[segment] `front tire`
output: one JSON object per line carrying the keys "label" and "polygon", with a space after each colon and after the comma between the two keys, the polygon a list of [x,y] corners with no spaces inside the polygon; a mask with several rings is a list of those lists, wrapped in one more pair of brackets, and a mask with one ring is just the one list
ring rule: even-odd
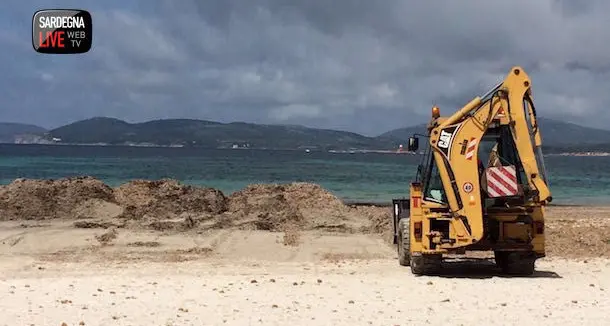
{"label": "front tire", "polygon": [[410,226],[409,219],[405,218],[400,219],[397,227],[398,231],[397,247],[399,264],[402,266],[410,266],[411,257],[410,252]]}

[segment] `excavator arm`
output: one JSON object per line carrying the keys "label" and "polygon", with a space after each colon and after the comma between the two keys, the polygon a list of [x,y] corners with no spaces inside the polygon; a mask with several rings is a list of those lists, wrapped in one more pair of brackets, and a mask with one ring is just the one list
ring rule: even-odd
{"label": "excavator arm", "polygon": [[[515,112],[510,112],[511,120],[515,121],[512,134],[519,153],[519,156],[531,187],[537,191],[535,201],[545,204],[552,202],[552,197],[549,189],[548,184],[541,147],[542,144],[541,137],[532,96],[532,92],[529,86],[531,83],[527,75],[522,71],[514,77],[523,76],[518,80],[509,80],[515,84],[512,88],[518,87],[518,82],[528,86],[520,100],[522,104]],[[509,95],[511,103],[519,100],[518,94]]]}
{"label": "excavator arm", "polygon": [[530,202],[543,205],[552,200],[547,183],[540,149],[541,139],[532,99],[531,82],[527,74],[519,67],[513,67],[506,78],[483,97],[477,97],[453,115],[446,118],[440,118],[437,112],[429,126],[430,144],[444,188],[448,205],[456,220],[453,224],[459,237],[473,243],[481,239],[484,234],[482,198],[480,194],[484,185],[480,184],[481,177],[478,173],[478,149],[484,135],[492,128],[507,126],[504,130],[509,130],[519,163],[513,169],[522,171],[529,189],[533,189]]}

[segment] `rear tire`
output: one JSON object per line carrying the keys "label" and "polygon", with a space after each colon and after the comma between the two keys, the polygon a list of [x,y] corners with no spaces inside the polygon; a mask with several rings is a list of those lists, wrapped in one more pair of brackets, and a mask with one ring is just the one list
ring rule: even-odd
{"label": "rear tire", "polygon": [[496,264],[500,269],[501,267],[502,272],[508,275],[519,276],[529,276],[535,273],[535,263],[536,257],[534,253],[528,252],[508,252],[496,251],[494,253]]}
{"label": "rear tire", "polygon": [[400,266],[408,266],[411,264],[410,245],[410,224],[408,218],[401,218],[399,221],[397,228],[398,228],[398,239],[397,243],[398,259]]}
{"label": "rear tire", "polygon": [[426,275],[434,273],[438,271],[441,267],[442,259],[442,255],[433,254],[420,255],[422,256],[411,257],[411,270],[413,274],[418,275]]}

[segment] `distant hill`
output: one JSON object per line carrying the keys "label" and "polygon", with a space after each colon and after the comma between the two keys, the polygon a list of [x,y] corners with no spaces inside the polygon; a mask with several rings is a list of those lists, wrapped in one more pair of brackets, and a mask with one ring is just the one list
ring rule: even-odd
{"label": "distant hill", "polygon": [[16,123],[0,122],[0,143],[15,143],[16,137],[28,135],[37,135],[42,136],[47,130],[44,128],[34,125],[28,124]]}
{"label": "distant hill", "polygon": [[[129,123],[118,119],[105,117],[97,117],[79,121],[48,131],[38,126],[13,123],[0,123],[0,142],[19,143],[54,143],[53,138],[58,138],[61,144],[148,145],[202,147],[211,148],[228,148],[235,147],[279,149],[356,150],[394,150],[401,144],[406,144],[409,137],[415,133],[425,134],[425,124],[392,130],[375,137],[369,137],[351,132],[312,128],[296,125],[271,125],[240,122],[222,123],[213,121],[189,119],[169,119],[155,120],[139,123]],[[542,131],[545,152],[593,150],[600,151],[610,151],[610,130],[595,129],[551,119],[539,118]]]}
{"label": "distant hill", "polygon": [[398,145],[394,139],[381,139],[374,137],[367,137],[356,133],[323,129],[319,129],[290,125],[270,125],[246,123],[242,122],[224,123],[203,120],[185,119],[172,119],[156,120],[139,123],[129,123],[118,119],[103,117],[97,117],[79,121],[54,129],[49,132],[52,137],[60,138],[62,143],[123,145],[128,144],[151,144],[169,146],[190,146],[214,148],[229,148],[234,146],[256,148],[288,149],[307,148],[328,150],[335,149],[339,150],[354,149],[394,149]]}
{"label": "distant hill", "polygon": [[572,123],[549,119],[540,118],[540,127],[542,131],[543,142],[546,143],[550,146],[569,145],[585,145],[606,144],[610,143],[610,130],[601,129],[586,127]]}
{"label": "distant hill", "polygon": [[406,144],[409,138],[415,134],[426,134],[427,132],[426,128],[426,124],[418,124],[418,125],[407,127],[400,128],[388,131],[378,136],[378,138],[389,139],[394,139],[399,141],[404,144]]}
{"label": "distant hill", "polygon": [[[610,144],[610,130],[605,130],[586,127],[575,124],[541,117],[538,120],[542,134],[543,146],[548,147],[571,147],[577,145],[591,145]],[[396,129],[389,131],[378,136],[379,138],[390,139],[394,139],[406,144],[409,137],[415,133],[426,134],[425,124],[419,125]]]}

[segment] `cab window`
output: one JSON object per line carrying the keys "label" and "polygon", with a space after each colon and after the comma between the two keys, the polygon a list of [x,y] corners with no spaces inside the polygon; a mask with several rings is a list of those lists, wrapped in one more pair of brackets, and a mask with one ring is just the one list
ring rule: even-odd
{"label": "cab window", "polygon": [[427,181],[425,185],[424,196],[426,200],[432,201],[443,204],[447,202],[446,196],[440,175],[439,171],[435,163],[433,155],[430,155],[430,161],[428,165]]}

